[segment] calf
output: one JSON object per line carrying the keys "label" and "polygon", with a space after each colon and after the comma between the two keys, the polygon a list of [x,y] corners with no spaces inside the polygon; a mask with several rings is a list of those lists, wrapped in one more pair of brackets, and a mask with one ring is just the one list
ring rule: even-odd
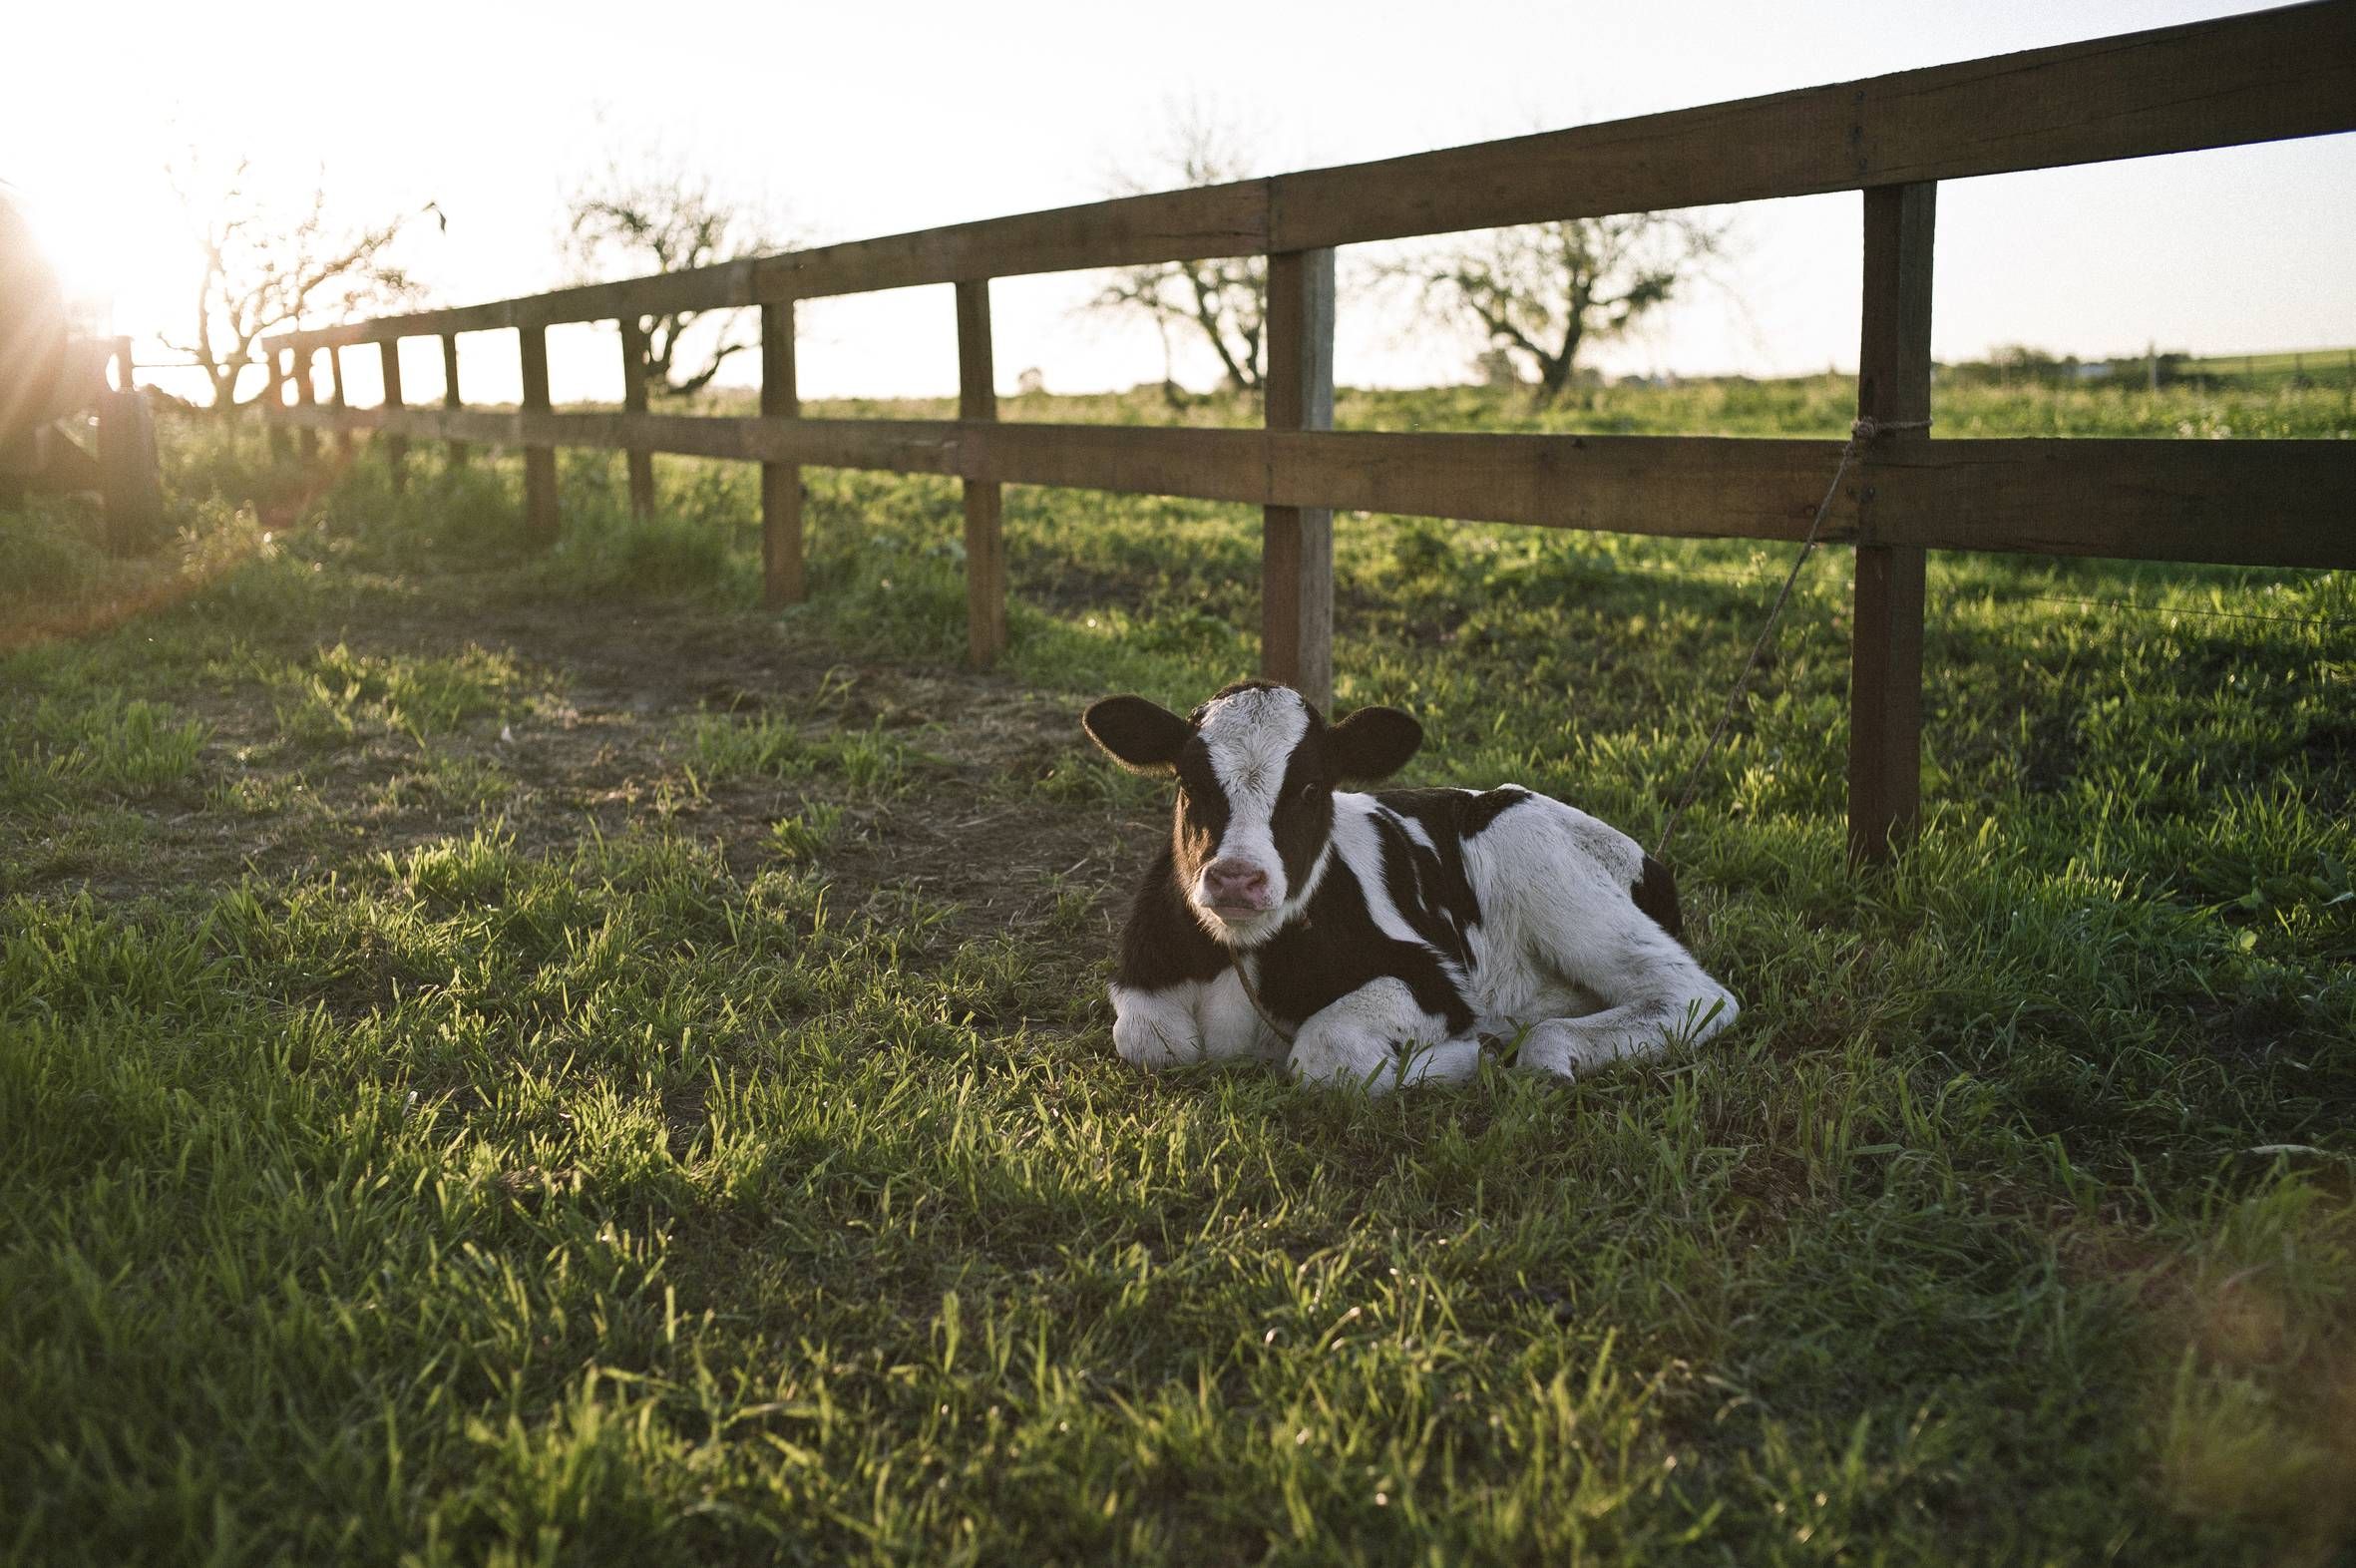
{"label": "calf", "polygon": [[1471,1076],[1484,1038],[1521,1038],[1519,1061],[1563,1075],[1716,1033],[1735,1019],[1737,1002],[1681,946],[1682,924],[1670,873],[1624,834],[1573,807],[1518,787],[1346,792],[1339,784],[1386,779],[1419,748],[1421,726],[1395,708],[1364,707],[1332,725],[1298,692],[1262,681],[1230,685],[1185,719],[1137,695],[1097,701],[1082,717],[1087,734],[1124,768],[1178,782],[1174,827],[1135,898],[1112,986],[1117,1051],[1146,1068],[1223,1056],[1285,1057],[1297,1077],[1373,1087]]}

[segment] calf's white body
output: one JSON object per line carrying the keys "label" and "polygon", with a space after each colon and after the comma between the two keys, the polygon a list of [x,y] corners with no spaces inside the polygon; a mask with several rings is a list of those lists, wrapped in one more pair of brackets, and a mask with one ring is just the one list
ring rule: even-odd
{"label": "calf's white body", "polygon": [[1485,1040],[1519,1040],[1519,1062],[1565,1076],[1716,1033],[1735,1019],[1736,999],[1685,949],[1669,875],[1624,834],[1572,806],[1519,788],[1353,793],[1333,788],[1339,778],[1381,777],[1410,755],[1421,733],[1403,714],[1366,709],[1331,727],[1296,692],[1258,683],[1228,689],[1186,720],[1132,697],[1091,707],[1089,732],[1125,765],[1175,775],[1181,783],[1173,839],[1139,890],[1112,991],[1115,1049],[1144,1068],[1219,1057],[1283,1058],[1301,1079],[1384,1088],[1472,1075]]}

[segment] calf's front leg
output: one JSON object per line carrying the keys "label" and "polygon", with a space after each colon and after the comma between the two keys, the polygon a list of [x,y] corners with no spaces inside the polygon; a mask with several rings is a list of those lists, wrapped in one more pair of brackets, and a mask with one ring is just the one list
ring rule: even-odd
{"label": "calf's front leg", "polygon": [[1116,1052],[1133,1065],[1151,1070],[1204,1060],[1248,1055],[1272,1059],[1282,1054],[1282,1043],[1254,1010],[1236,973],[1231,968],[1207,982],[1185,982],[1162,989],[1148,990],[1114,984],[1110,991],[1116,1014],[1114,1037]]}
{"label": "calf's front leg", "polygon": [[1387,978],[1374,980],[1341,997],[1309,1018],[1296,1034],[1289,1059],[1290,1072],[1304,1081],[1335,1085],[1362,1085],[1373,1093],[1423,1081],[1461,1081],[1477,1072],[1479,1047],[1476,1040],[1450,1038],[1445,1019],[1425,1011],[1403,980]]}

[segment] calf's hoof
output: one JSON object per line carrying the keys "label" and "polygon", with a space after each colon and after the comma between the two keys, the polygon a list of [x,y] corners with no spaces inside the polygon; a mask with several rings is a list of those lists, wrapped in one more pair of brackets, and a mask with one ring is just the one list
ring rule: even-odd
{"label": "calf's hoof", "polygon": [[1580,1028],[1577,1020],[1555,1019],[1534,1024],[1524,1037],[1515,1061],[1520,1065],[1571,1079],[1633,1056],[1658,1055],[1661,1044],[1631,1048],[1631,1041],[1618,1032],[1600,1033]]}

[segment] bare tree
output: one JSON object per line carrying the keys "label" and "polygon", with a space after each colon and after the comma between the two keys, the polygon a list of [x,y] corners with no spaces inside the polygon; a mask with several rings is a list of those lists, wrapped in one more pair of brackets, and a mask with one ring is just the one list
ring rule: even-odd
{"label": "bare tree", "polygon": [[[1170,367],[1172,332],[1201,340],[1217,357],[1229,388],[1258,391],[1264,378],[1267,289],[1266,258],[1253,256],[1148,264],[1121,270],[1090,303],[1093,309],[1144,314],[1153,320],[1165,346],[1165,387],[1176,386]],[[1112,181],[1115,195],[1136,195],[1174,185],[1191,188],[1225,184],[1249,178],[1251,161],[1235,133],[1220,126],[1197,108],[1178,112],[1165,165],[1166,177],[1158,186],[1122,176]]]}
{"label": "bare tree", "polygon": [[312,191],[306,204],[290,210],[276,206],[256,192],[250,161],[241,160],[225,181],[209,182],[193,162],[169,172],[202,256],[190,335],[161,337],[166,346],[189,355],[209,378],[212,408],[226,411],[252,399],[240,390],[245,371],[261,364],[253,351],[260,338],[284,329],[322,324],[412,299],[420,289],[387,254],[410,221],[429,212],[442,218],[434,203],[374,224],[352,226],[330,217],[324,185]]}
{"label": "bare tree", "polygon": [[1672,301],[1725,248],[1730,226],[1688,214],[1648,212],[1563,220],[1466,234],[1449,247],[1393,263],[1384,270],[1419,283],[1425,308],[1473,324],[1487,352],[1508,354],[1531,373],[1538,402],[1555,402],[1569,386],[1583,349],[1625,334],[1647,315]]}
{"label": "bare tree", "polygon": [[[602,172],[575,191],[568,203],[567,249],[577,276],[582,282],[685,270],[787,248],[763,215],[717,195],[708,179],[677,161],[659,157],[628,166],[611,157]],[[640,318],[643,382],[653,397],[686,397],[708,386],[729,357],[757,347],[758,335],[740,325],[743,312],[677,311]],[[723,316],[718,331],[699,349],[688,344],[691,329],[706,315]]]}

